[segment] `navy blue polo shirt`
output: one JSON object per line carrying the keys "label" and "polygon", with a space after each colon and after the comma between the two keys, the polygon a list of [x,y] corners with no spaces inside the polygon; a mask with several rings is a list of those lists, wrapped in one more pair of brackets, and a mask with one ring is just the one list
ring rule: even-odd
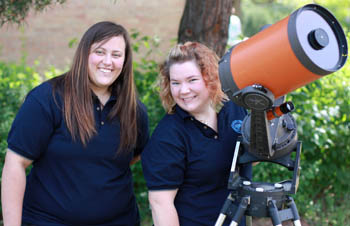
{"label": "navy blue polo shirt", "polygon": [[[214,130],[197,120],[188,113],[177,106],[174,114],[168,114],[160,121],[142,155],[142,163],[144,176],[149,190],[157,190],[178,189],[174,202],[179,218],[181,226],[214,225],[222,207],[228,195],[227,185],[235,147],[236,140],[240,133],[240,128],[242,121],[246,114],[246,111],[232,102],[226,102],[218,114],[218,133]],[[243,167],[240,171],[240,175],[251,178],[251,165]]]}
{"label": "navy blue polo shirt", "polygon": [[107,120],[107,116],[118,98],[112,96],[101,111],[98,99],[94,97],[94,110],[97,133],[84,147],[80,141],[73,141],[64,121],[62,113],[63,102],[61,96],[57,94],[55,99],[52,94],[52,83],[45,82],[39,86],[33,89],[27,96],[14,121],[8,137],[8,148],[22,156],[33,161],[33,167],[27,179],[23,208],[23,222],[29,223],[40,226],[67,225],[99,225],[118,226],[135,225],[140,221],[137,206],[133,192],[132,174],[129,165],[133,157],[140,154],[148,140],[148,120],[145,108],[139,101],[138,110],[138,134],[134,135],[138,137],[137,146],[135,150],[126,154],[116,154],[120,141],[120,125],[118,119],[112,120]]}

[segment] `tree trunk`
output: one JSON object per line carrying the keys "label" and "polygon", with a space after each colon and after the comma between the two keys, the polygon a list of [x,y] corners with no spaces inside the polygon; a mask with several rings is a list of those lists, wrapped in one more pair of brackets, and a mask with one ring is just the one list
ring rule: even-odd
{"label": "tree trunk", "polygon": [[186,0],[184,11],[182,16],[178,33],[178,43],[184,43],[187,41],[196,41],[200,42],[204,44],[215,51],[218,55],[220,57],[225,53],[228,35],[228,31],[229,19],[231,14],[231,10],[233,5],[233,0]]}

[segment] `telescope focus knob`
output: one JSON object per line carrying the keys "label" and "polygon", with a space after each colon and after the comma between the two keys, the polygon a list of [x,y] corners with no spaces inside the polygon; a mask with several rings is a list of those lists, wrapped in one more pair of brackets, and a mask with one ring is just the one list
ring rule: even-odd
{"label": "telescope focus knob", "polygon": [[321,28],[317,28],[317,29],[311,31],[308,35],[308,39],[310,46],[316,50],[318,50],[322,49],[328,45],[329,43],[329,39],[328,35],[325,30]]}

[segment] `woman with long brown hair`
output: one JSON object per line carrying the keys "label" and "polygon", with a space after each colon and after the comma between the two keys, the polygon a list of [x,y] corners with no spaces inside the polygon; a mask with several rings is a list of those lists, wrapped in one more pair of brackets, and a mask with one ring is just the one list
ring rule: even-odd
{"label": "woman with long brown hair", "polygon": [[[45,82],[32,90],[27,96],[14,121],[8,137],[8,145],[2,179],[2,204],[4,225],[139,225],[140,220],[133,190],[130,165],[137,160],[148,140],[148,120],[145,108],[137,98],[133,79],[131,46],[127,31],[120,25],[110,22],[100,22],[90,27],[83,36],[76,51],[71,68],[67,73]],[[32,164],[33,168],[26,179],[25,169]]]}

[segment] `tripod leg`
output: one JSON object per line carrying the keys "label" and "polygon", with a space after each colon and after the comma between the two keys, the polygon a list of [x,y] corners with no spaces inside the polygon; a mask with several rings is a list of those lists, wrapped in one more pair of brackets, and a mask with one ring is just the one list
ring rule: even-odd
{"label": "tripod leg", "polygon": [[268,210],[274,226],[282,226],[282,224],[279,216],[277,207],[275,202],[277,201],[273,200],[268,200]]}
{"label": "tripod leg", "polygon": [[220,214],[216,221],[215,226],[220,226],[224,223],[226,216],[228,213],[231,206],[232,204],[233,206],[233,200],[231,194],[232,193],[230,193],[225,201],[225,202],[220,212]]}
{"label": "tripod leg", "polygon": [[294,226],[301,226],[300,218],[298,212],[296,205],[293,198],[292,197],[288,197],[288,204],[289,206],[292,211],[294,218]]}
{"label": "tripod leg", "polygon": [[240,221],[242,218],[247,208],[250,201],[250,197],[246,197],[248,196],[244,197],[243,197],[234,216],[231,222],[230,226],[237,226]]}

